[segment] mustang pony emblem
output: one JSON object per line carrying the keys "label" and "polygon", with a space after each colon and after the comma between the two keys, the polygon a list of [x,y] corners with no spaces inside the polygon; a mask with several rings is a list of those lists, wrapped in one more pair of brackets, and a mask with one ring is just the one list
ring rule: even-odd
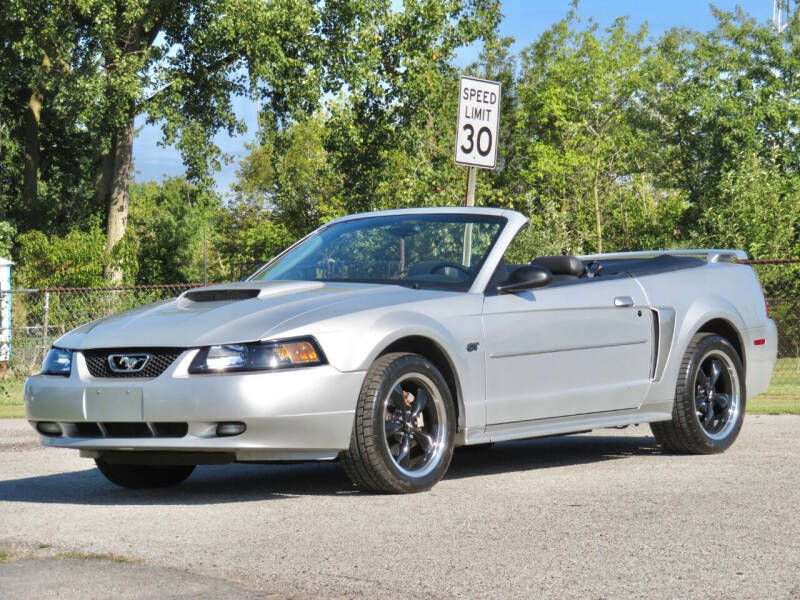
{"label": "mustang pony emblem", "polygon": [[113,354],[108,356],[108,365],[113,372],[122,373],[135,373],[141,371],[149,361],[150,355],[145,352],[140,354]]}

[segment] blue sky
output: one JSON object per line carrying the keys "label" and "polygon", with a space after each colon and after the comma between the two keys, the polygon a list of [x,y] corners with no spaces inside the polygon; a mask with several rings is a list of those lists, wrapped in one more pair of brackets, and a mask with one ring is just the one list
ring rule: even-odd
{"label": "blue sky", "polygon": [[[663,2],[656,0],[582,0],[578,13],[583,20],[591,18],[601,25],[609,25],[617,16],[629,16],[632,28],[646,22],[653,38],[674,27],[686,27],[703,31],[715,26],[708,2],[701,0],[670,0]],[[515,50],[520,50],[534,41],[541,33],[566,15],[570,4],[569,0],[503,0],[502,7],[504,18],[500,27],[501,35],[515,37]],[[165,177],[184,174],[184,169],[176,149],[159,147],[160,129],[156,126],[145,126],[141,119],[137,123],[138,131],[134,144],[135,177],[137,181],[161,180]],[[235,179],[238,163],[246,153],[245,145],[253,140],[256,120],[256,106],[243,98],[236,98],[235,103],[236,114],[247,122],[248,132],[242,136],[231,137],[220,134],[215,141],[225,152],[234,156],[234,161],[215,175],[218,192],[226,193]],[[772,0],[715,0],[714,5],[724,10],[731,10],[737,5],[759,20],[769,20],[772,15]],[[466,65],[476,57],[477,49],[466,49],[459,54],[459,62]]]}

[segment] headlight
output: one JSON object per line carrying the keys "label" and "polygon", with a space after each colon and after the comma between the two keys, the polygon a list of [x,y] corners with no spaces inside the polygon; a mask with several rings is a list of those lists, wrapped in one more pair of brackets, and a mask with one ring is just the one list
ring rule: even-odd
{"label": "headlight", "polygon": [[324,364],[326,361],[316,342],[310,338],[283,341],[220,345],[201,349],[192,362],[189,368],[189,373],[196,374],[239,371],[252,371],[271,370]]}
{"label": "headlight", "polygon": [[72,358],[72,351],[54,347],[52,347],[44,359],[42,367],[42,374],[53,375],[69,376],[71,372]]}

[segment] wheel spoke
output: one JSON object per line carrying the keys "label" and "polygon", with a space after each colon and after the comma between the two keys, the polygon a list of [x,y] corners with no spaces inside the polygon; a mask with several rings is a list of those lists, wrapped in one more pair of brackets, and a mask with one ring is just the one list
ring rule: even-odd
{"label": "wheel spoke", "polygon": [[711,372],[709,384],[710,387],[713,388],[715,387],[717,382],[719,379],[721,372],[721,367],[720,363],[716,360],[712,360],[711,365]]}
{"label": "wheel spoke", "polygon": [[730,395],[726,394],[716,394],[714,397],[719,408],[723,411],[728,410],[731,402]]}
{"label": "wheel spoke", "polygon": [[405,434],[402,439],[398,455],[395,460],[399,466],[403,467],[407,467],[410,451],[411,441],[411,437],[409,434]]}
{"label": "wheel spoke", "polygon": [[415,439],[422,449],[426,453],[430,452],[434,447],[434,441],[432,436],[422,430],[418,430],[413,433]]}
{"label": "wheel spoke", "polygon": [[701,393],[703,394],[696,394],[695,399],[695,404],[696,410],[700,410],[704,407],[706,403],[707,397],[705,393]]}
{"label": "wheel spoke", "polygon": [[405,410],[407,407],[401,386],[398,384],[393,388],[391,393],[389,399],[394,407],[401,410]]}
{"label": "wheel spoke", "polygon": [[385,428],[387,439],[392,436],[396,435],[402,431],[402,426],[398,423],[391,421],[386,421]]}
{"label": "wheel spoke", "polygon": [[427,393],[423,387],[419,387],[417,391],[416,397],[413,404],[411,416],[413,418],[419,415],[424,409],[428,401],[428,397]]}
{"label": "wheel spoke", "polygon": [[697,377],[698,382],[704,387],[708,385],[708,377],[701,366],[698,370]]}
{"label": "wheel spoke", "polygon": [[714,419],[714,415],[713,404],[709,401],[706,405],[706,413],[703,421],[703,425],[707,430],[712,423]]}

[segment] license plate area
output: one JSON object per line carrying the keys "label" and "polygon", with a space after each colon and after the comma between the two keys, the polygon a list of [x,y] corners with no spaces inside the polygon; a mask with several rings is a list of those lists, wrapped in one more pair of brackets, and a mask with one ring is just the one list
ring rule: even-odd
{"label": "license plate area", "polygon": [[114,422],[135,421],[143,421],[143,396],[141,388],[131,387],[87,387],[84,391],[84,408],[86,421]]}

